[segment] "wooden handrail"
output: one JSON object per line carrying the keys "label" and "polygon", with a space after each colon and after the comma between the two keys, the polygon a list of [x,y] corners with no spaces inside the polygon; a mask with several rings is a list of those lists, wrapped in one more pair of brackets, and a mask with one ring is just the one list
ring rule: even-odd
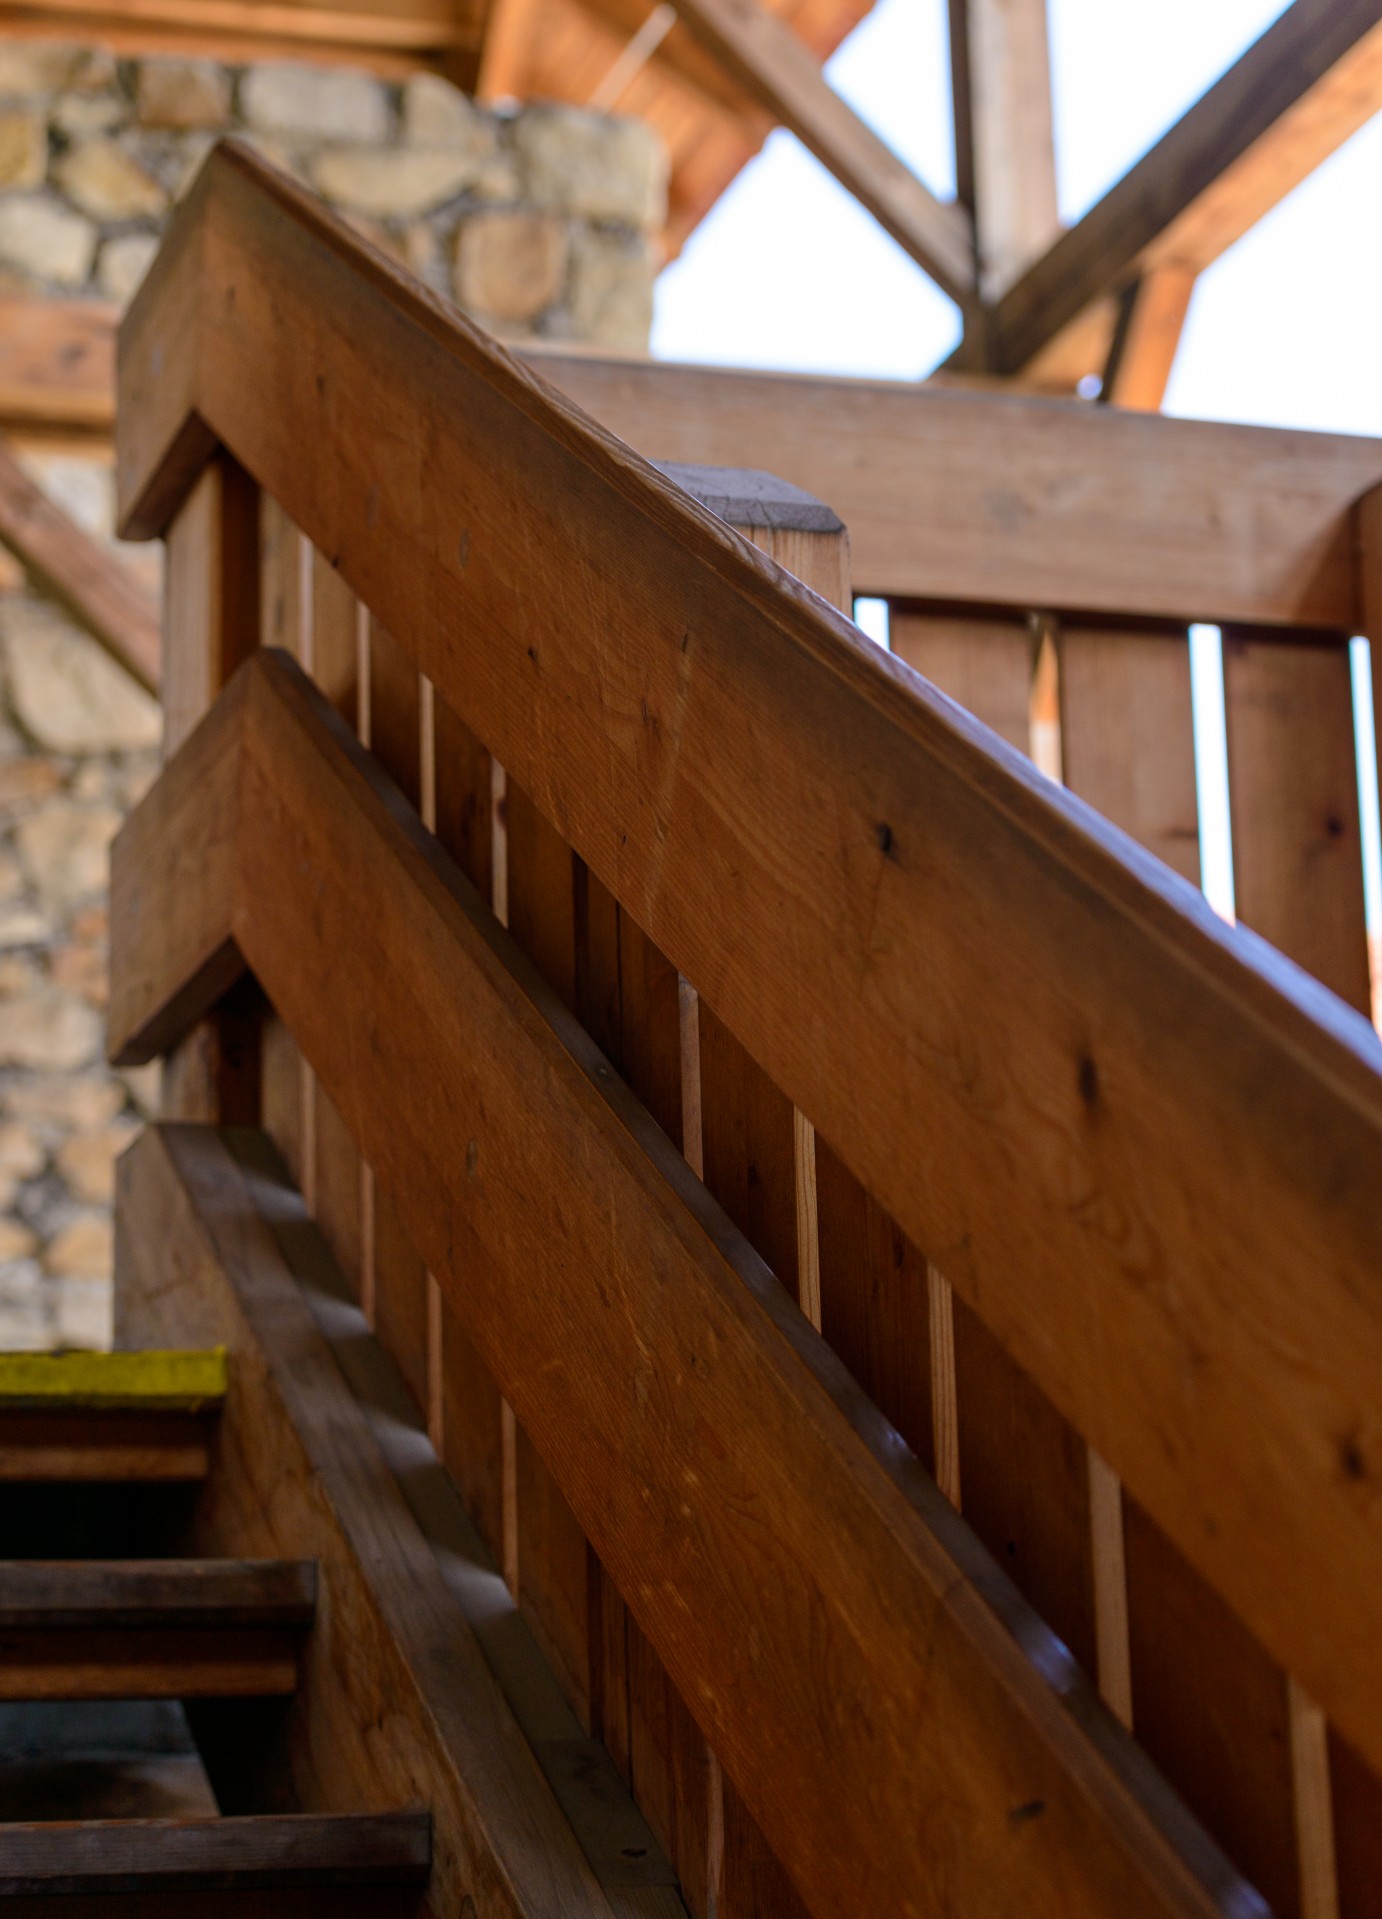
{"label": "wooden handrail", "polygon": [[[268,652],[251,661],[167,768],[116,842],[111,1040],[123,1059],[143,1058],[214,1001],[231,941],[274,1000],[382,1181],[395,1193],[410,1237],[455,1304],[505,1394],[760,1822],[823,1912],[928,1912],[927,1863],[945,1851],[956,1909],[980,1913],[1004,1886],[1037,1915],[1253,1913],[1262,1910],[1098,1703],[1065,1650],[1026,1607],[488,910],[293,662]],[[214,882],[189,892],[182,848],[213,846]],[[229,843],[223,827],[230,787],[238,793]]]}
{"label": "wooden handrail", "polygon": [[1370,1522],[1382,1336],[1374,1288],[1382,1259],[1382,1054],[1368,1025],[1250,936],[1226,929],[1192,891],[909,674],[273,172],[242,150],[221,149],[185,205],[122,334],[120,471],[129,527],[156,531],[219,441],[273,494],[630,913],[1118,1474],[1183,1552],[1374,1762],[1382,1763],[1382,1531]]}
{"label": "wooden handrail", "polygon": [[121,561],[101,547],[30,479],[0,435],[0,539],[40,583],[71,611],[83,627],[144,689],[156,696],[159,690],[162,644],[157,605]]}

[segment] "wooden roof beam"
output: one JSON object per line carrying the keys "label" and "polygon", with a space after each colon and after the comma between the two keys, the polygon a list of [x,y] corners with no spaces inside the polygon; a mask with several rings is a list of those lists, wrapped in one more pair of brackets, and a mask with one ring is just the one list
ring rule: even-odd
{"label": "wooden roof beam", "polygon": [[974,299],[976,275],[972,217],[964,206],[937,198],[827,83],[814,56],[789,27],[755,0],[674,0],[685,29],[711,53],[729,77],[799,139],[943,290],[964,306]]}
{"label": "wooden roof beam", "polygon": [[990,371],[1051,383],[1102,371],[1116,315],[1116,296],[1130,280],[1169,264],[1196,275],[1216,259],[1382,107],[1382,0],[1297,0],[1130,172],[1005,293],[987,315],[985,357]]}

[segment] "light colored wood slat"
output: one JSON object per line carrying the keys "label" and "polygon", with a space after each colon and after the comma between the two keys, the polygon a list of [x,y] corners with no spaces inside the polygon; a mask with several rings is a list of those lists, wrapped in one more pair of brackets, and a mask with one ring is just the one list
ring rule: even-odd
{"label": "light colored wood slat", "polygon": [[146,691],[158,693],[162,652],[157,604],[119,558],[98,544],[30,479],[0,435],[0,539],[45,589],[66,605],[82,626]]}
{"label": "light colored wood slat", "polygon": [[1364,1013],[1370,1004],[1350,665],[1346,643],[1315,646],[1281,644],[1275,637],[1230,630],[1224,634],[1225,695],[1236,914],[1241,922],[1259,933]]}
{"label": "light colored wood slat", "polygon": [[1035,396],[602,359],[525,346],[527,362],[613,432],[653,459],[762,466],[829,502],[850,529],[856,591],[897,599],[937,599],[1009,608],[1145,615],[1188,622],[1243,619],[1351,629],[1359,620],[1348,509],[1382,474],[1378,442],[1168,419]]}
{"label": "light colored wood slat", "polygon": [[[345,1384],[350,1350],[370,1343],[314,1228],[290,1191],[260,1163],[237,1161],[222,1140],[187,1128],[147,1134],[121,1163],[118,1208],[125,1225],[118,1292],[123,1337],[213,1337],[231,1350],[231,1390],[222,1442],[224,1463],[198,1508],[199,1539],[207,1550],[274,1552],[290,1537],[316,1560],[329,1599],[307,1644],[308,1673],[292,1722],[288,1764],[297,1802],[323,1812],[412,1803],[424,1777],[436,1841],[430,1897],[443,1909],[460,1911],[466,1896],[503,1919],[609,1917],[615,1912],[555,1802],[471,1627],[462,1594],[493,1601],[481,1551],[451,1530],[438,1539],[422,1530],[376,1430],[361,1396]],[[313,1304],[352,1334],[333,1352],[313,1316]],[[427,1481],[416,1449],[409,1454],[409,1488],[417,1495]],[[437,1545],[459,1582],[453,1589],[438,1562]],[[425,1451],[425,1443],[396,1417],[392,1424]]]}
{"label": "light colored wood slat", "polygon": [[1107,633],[1096,629],[1066,628],[1059,637],[1062,758],[1065,783],[1196,886],[1200,879],[1199,833],[1188,634],[1178,629],[1161,634]]}
{"label": "light colored wood slat", "polygon": [[[134,816],[118,852],[115,891],[125,954],[165,953],[177,866],[167,851],[198,832],[219,758],[238,763],[245,820],[239,877],[224,903],[244,952],[347,1113],[365,1151],[410,1207],[408,1226],[600,1551],[766,1834],[823,1913],[853,1913],[874,1898],[924,1911],[928,1861],[944,1856],[947,1894],[970,1910],[1006,1910],[1017,1886],[1035,1913],[1215,1912],[1251,1898],[1142,1770],[1134,1748],[1090,1706],[1081,1678],[877,1417],[543,983],[466,888],[439,865],[433,841],[378,795],[372,769],[290,663],[261,654]],[[718,1550],[662,1523],[694,1458],[698,1509],[713,1517]],[[393,1026],[387,1048],[354,1049],[344,1037],[391,997],[428,1015]],[[683,1378],[682,1395],[628,1392],[656,1319],[650,1378]],[[128,1032],[130,974],[117,967],[115,1033]],[[816,1669],[833,1675],[826,1691],[802,1690],[796,1676]],[[319,875],[308,910],[297,875]],[[352,966],[325,964],[349,940]],[[1042,1818],[1010,1818],[1039,1798]]]}
{"label": "light colored wood slat", "polygon": [[1382,106],[1382,10],[1375,0],[1296,0],[1129,172],[1010,289],[991,319],[989,365],[1009,375],[1045,358],[1063,330],[1139,268],[1169,264],[1201,271],[1275,205]]}
{"label": "light colored wood slat", "polygon": [[1011,745],[1027,754],[1031,751],[1030,712],[1034,640],[1026,622],[947,617],[894,609],[889,617],[889,637],[893,654],[981,719]]}
{"label": "light colored wood slat", "polygon": [[[717,1009],[885,1205],[1236,1609],[1366,1753],[1378,1752],[1379,1636],[1356,1596],[1382,1590],[1373,1530],[1359,1521],[1359,1482],[1338,1435],[1368,1432],[1382,1360],[1367,1301],[1382,1231],[1375,1203],[1377,1043],[1361,1021],[1223,923],[1160,863],[1103,835],[1095,815],[1037,778],[666,484],[511,368],[461,317],[434,308],[311,203],[246,158],[219,154],[133,308],[122,361],[137,431],[121,448],[127,493],[155,523],[184,488],[211,431],[236,446],[326,547],[345,553],[353,583],[397,635],[686,978],[714,979]],[[116,965],[115,1044],[141,1050],[163,1007],[151,983]],[[194,307],[203,254],[188,249],[201,217],[214,224],[206,305],[217,350],[189,358],[166,322]],[[351,483],[346,444],[371,447],[377,495]],[[540,560],[564,618],[534,634]],[[426,433],[438,416],[466,420],[465,433]],[[380,372],[382,335],[408,343]],[[149,378],[154,346],[168,353],[161,385]],[[717,937],[728,914],[739,932],[732,952]],[[463,567],[456,501],[468,503]],[[1182,1403],[1192,1353],[1198,1390]],[[1277,1544],[1264,1560],[1263,1512]],[[240,290],[228,316],[222,277]]]}

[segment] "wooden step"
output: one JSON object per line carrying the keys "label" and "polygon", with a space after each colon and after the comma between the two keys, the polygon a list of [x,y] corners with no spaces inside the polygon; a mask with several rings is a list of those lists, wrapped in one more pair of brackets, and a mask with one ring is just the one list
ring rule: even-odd
{"label": "wooden step", "polygon": [[283,1695],[296,1690],[300,1644],[315,1609],[315,1566],[308,1561],[128,1561],[0,1562],[0,1699],[192,1698]]}
{"label": "wooden step", "polygon": [[149,1352],[130,1353],[0,1354],[0,1482],[193,1482],[207,1476],[210,1439],[227,1388],[224,1352]]}
{"label": "wooden step", "polygon": [[61,1913],[65,1919],[183,1913],[202,1919],[284,1919],[323,1915],[404,1913],[415,1908],[430,1873],[431,1825],[426,1811],[382,1814],[283,1815],[187,1820],[101,1821],[0,1826],[0,1902],[7,1919],[27,1919],[28,1913]]}

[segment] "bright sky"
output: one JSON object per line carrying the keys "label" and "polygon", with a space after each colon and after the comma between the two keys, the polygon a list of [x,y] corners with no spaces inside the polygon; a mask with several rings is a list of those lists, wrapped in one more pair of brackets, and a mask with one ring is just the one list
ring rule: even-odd
{"label": "bright sky", "polygon": [[[729,191],[659,282],[654,350],[658,357],[902,378],[919,377],[945,357],[956,339],[955,309],[791,136],[779,132]],[[1370,244],[1382,199],[1381,119],[1365,129],[1199,281],[1166,410],[1194,416],[1382,434],[1382,396],[1376,316],[1382,309],[1382,244]],[[1064,218],[1077,219],[1285,7],[1278,0],[1050,0],[1060,198]],[[934,189],[953,190],[944,0],[881,0],[829,65],[829,79]]]}

